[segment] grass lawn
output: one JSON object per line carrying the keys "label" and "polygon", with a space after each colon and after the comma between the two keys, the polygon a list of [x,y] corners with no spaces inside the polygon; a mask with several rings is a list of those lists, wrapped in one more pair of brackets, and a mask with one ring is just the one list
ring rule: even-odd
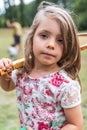
{"label": "grass lawn", "polygon": [[[19,130],[19,120],[17,107],[16,100],[15,90],[10,92],[6,92],[4,91],[0,88],[0,130]],[[87,77],[86,79],[87,71],[87,50],[85,50],[81,52],[82,59],[81,63],[82,65],[81,70],[79,76],[80,74],[80,78],[82,83],[82,106],[84,121],[84,126],[83,130],[87,130]],[[0,58],[5,57],[9,57],[7,49],[8,49],[9,45],[13,42],[12,31],[11,29],[0,29]],[[87,44],[87,37],[81,37],[79,38],[81,46],[83,44]],[[22,39],[22,44],[24,47],[24,41],[26,33],[25,29],[23,32],[24,32]],[[19,58],[23,57],[23,49],[22,49],[19,56],[17,57],[16,58],[16,59]]]}

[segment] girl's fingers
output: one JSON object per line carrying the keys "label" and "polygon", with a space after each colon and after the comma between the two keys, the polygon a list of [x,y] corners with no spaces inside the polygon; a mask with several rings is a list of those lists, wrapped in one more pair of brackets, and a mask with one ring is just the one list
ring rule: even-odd
{"label": "girl's fingers", "polygon": [[4,70],[8,70],[12,68],[12,61],[10,59],[6,58],[2,58],[0,61],[0,69]]}
{"label": "girl's fingers", "polygon": [[27,128],[26,126],[27,130],[33,130],[31,127],[27,126]]}

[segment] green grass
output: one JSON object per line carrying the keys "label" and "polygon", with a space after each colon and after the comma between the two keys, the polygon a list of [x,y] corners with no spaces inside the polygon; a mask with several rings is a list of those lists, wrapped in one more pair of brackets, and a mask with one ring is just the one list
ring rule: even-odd
{"label": "green grass", "polygon": [[[15,90],[10,92],[7,92],[3,91],[0,87],[0,130],[19,130],[20,125],[19,124],[19,120],[17,107],[16,98],[16,94]],[[0,58],[6,57],[9,58],[8,49],[8,48],[13,42],[12,30],[10,29],[0,29]],[[23,57],[23,48],[20,53],[16,58],[17,59]],[[23,31],[24,33],[22,39],[22,49],[24,45],[25,34],[25,31]]]}
{"label": "green grass", "polygon": [[0,130],[19,130],[19,123],[18,112],[16,102],[16,98],[15,91],[7,93],[0,89],[0,98],[1,96],[0,101]]}
{"label": "green grass", "polygon": [[[3,91],[0,87],[0,130],[19,130],[19,120],[17,107],[16,100],[16,94],[15,90],[10,92],[7,92]],[[86,79],[87,73],[87,50],[85,50],[81,52],[82,59],[81,63],[82,65],[80,73],[80,77],[82,85],[82,108],[84,120],[84,126],[83,130],[87,130],[87,77]],[[10,29],[0,29],[0,58],[5,57],[9,57],[8,52],[7,50],[9,46],[12,42],[13,41],[12,34],[12,30]],[[80,37],[80,44],[84,44],[87,43],[87,37]],[[25,30],[22,38],[22,44],[24,47],[25,32],[26,34]],[[16,58],[16,59],[19,58],[23,57],[23,48],[22,51],[21,51],[19,56],[17,57]]]}
{"label": "green grass", "polygon": [[86,50],[80,54],[82,54],[82,65],[80,73],[80,77],[82,85],[82,106],[84,121],[84,129],[82,130],[87,130],[87,50]]}
{"label": "green grass", "polygon": [[[13,44],[13,40],[12,31],[11,29],[0,29],[0,58],[5,57],[9,57],[8,50],[9,45],[10,47],[10,44]],[[22,38],[22,48],[20,54],[15,58],[17,59],[23,57],[24,51],[23,53],[24,49],[23,51],[24,42],[25,34],[25,30],[24,32],[23,30],[24,34]]]}

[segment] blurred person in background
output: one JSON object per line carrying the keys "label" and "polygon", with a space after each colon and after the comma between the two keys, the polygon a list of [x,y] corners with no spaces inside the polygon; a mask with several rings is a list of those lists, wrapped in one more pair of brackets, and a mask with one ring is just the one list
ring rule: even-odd
{"label": "blurred person in background", "polygon": [[20,23],[15,20],[17,19],[13,19],[11,22],[9,19],[6,21],[6,24],[8,28],[12,28],[13,30],[13,35],[14,41],[13,42],[8,49],[9,54],[11,58],[13,58],[18,55],[21,49],[21,41],[22,31],[22,27]]}

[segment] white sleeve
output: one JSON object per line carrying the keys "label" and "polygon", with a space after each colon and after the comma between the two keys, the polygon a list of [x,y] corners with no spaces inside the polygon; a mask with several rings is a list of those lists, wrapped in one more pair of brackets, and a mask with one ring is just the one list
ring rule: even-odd
{"label": "white sleeve", "polygon": [[61,100],[61,106],[64,108],[71,108],[76,106],[80,104],[81,102],[81,97],[80,90],[80,86],[78,82],[76,81],[75,81],[71,83],[67,86],[66,87],[63,91],[62,93]]}
{"label": "white sleeve", "polygon": [[12,79],[16,86],[17,76],[17,70],[13,70],[15,71],[12,71]]}

